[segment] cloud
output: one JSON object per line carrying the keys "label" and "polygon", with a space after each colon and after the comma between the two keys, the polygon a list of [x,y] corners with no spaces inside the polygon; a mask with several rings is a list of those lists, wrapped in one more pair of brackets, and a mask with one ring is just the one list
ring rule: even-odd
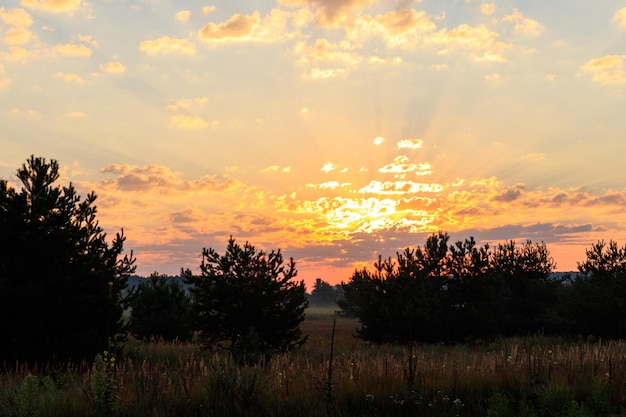
{"label": "cloud", "polygon": [[305,75],[304,78],[317,79],[326,79],[341,78],[345,78],[348,74],[348,70],[341,68],[325,68],[327,69],[319,68],[313,68],[308,75]]}
{"label": "cloud", "polygon": [[282,168],[280,166],[276,165],[271,165],[261,170],[261,172],[265,173],[266,172],[291,172],[292,169],[291,166],[287,166]]}
{"label": "cloud", "polygon": [[374,180],[358,190],[359,193],[364,194],[398,194],[403,195],[421,193],[436,193],[440,192],[445,188],[440,184],[419,183],[412,181],[378,181]]}
{"label": "cloud", "polygon": [[353,12],[370,4],[376,2],[375,0],[294,0],[278,0],[278,4],[287,7],[293,7],[310,6],[315,10],[318,23],[323,26],[337,26],[344,22]]}
{"label": "cloud", "polygon": [[9,46],[9,53],[2,53],[3,59],[7,61],[18,62],[25,62],[31,59],[35,59],[39,56],[39,52],[29,50],[16,46]]}
{"label": "cloud", "polygon": [[521,159],[525,160],[529,160],[535,162],[541,161],[545,159],[545,154],[543,153],[528,153],[521,156]]}
{"label": "cloud", "polygon": [[511,202],[516,200],[524,196],[525,192],[525,187],[520,184],[516,185],[516,186],[503,190],[496,195],[493,200],[500,202]]}
{"label": "cloud", "polygon": [[78,75],[73,73],[69,73],[57,72],[54,76],[67,82],[72,82],[78,84],[85,84],[85,80]]}
{"label": "cloud", "polygon": [[347,42],[343,41],[337,44],[333,44],[326,39],[321,38],[316,40],[313,46],[307,46],[305,42],[298,42],[293,50],[299,57],[299,63],[307,63],[311,61],[332,62],[340,62],[349,65],[355,65],[362,61],[363,57],[349,50],[353,47]]}
{"label": "cloud", "polygon": [[186,129],[189,128],[204,128],[208,126],[207,122],[198,116],[187,116],[182,114],[178,114],[170,117],[170,126]]}
{"label": "cloud", "polygon": [[337,169],[339,167],[331,162],[325,162],[320,170],[321,171],[328,173]]}
{"label": "cloud", "polygon": [[216,6],[203,6],[201,10],[202,14],[205,15],[209,14],[215,11],[216,10]]}
{"label": "cloud", "polygon": [[423,140],[419,139],[403,139],[405,140],[400,140],[397,144],[398,149],[418,149],[422,148],[423,144]]}
{"label": "cloud", "polygon": [[0,20],[1,20],[8,25],[18,28],[26,29],[32,25],[33,21],[30,15],[26,10],[19,8],[5,9],[4,7],[0,7]]}
{"label": "cloud", "polygon": [[500,80],[501,76],[499,73],[493,73],[485,75],[485,80],[490,81],[496,81]]}
{"label": "cloud", "polygon": [[586,62],[581,68],[582,71],[593,74],[592,81],[605,84],[619,84],[626,83],[626,72],[624,68],[624,63],[626,59],[626,55],[607,55],[603,57],[592,59]]}
{"label": "cloud", "polygon": [[495,4],[493,3],[483,3],[480,7],[480,12],[483,14],[488,15],[492,15],[495,11]]}
{"label": "cloud", "polygon": [[79,119],[81,118],[85,118],[87,114],[81,111],[71,111],[67,113],[66,112],[66,117],[71,118]]}
{"label": "cloud", "polygon": [[439,52],[444,54],[456,49],[482,50],[484,55],[474,57],[478,61],[506,62],[506,58],[502,57],[502,51],[511,47],[510,45],[498,40],[499,34],[488,29],[485,25],[471,26],[467,24],[462,24],[451,30],[444,29],[438,32],[429,38],[429,41],[444,48]]}
{"label": "cloud", "polygon": [[8,44],[24,44],[30,42],[34,37],[33,33],[23,28],[9,28],[5,33],[5,42]]}
{"label": "cloud", "polygon": [[114,74],[120,74],[125,72],[127,67],[118,61],[113,61],[105,64],[101,64],[100,67],[101,70],[107,73]]}
{"label": "cloud", "polygon": [[614,18],[618,23],[621,27],[626,27],[626,7],[623,7],[615,13]]}
{"label": "cloud", "polygon": [[429,175],[431,172],[431,167],[429,163],[410,163],[408,157],[404,155],[400,155],[395,158],[393,163],[388,164],[380,168],[378,171],[382,173],[386,173],[403,174],[411,172],[414,172],[418,175]]}
{"label": "cloud", "polygon": [[385,138],[383,137],[377,136],[373,141],[374,145],[380,146],[385,140]]}
{"label": "cloud", "polygon": [[198,97],[191,99],[184,99],[176,100],[174,103],[167,105],[167,109],[173,111],[177,111],[181,109],[189,110],[195,107],[201,107],[208,102],[208,97]]}
{"label": "cloud", "polygon": [[49,12],[57,13],[64,12],[70,12],[79,9],[81,6],[82,0],[22,0],[21,5],[25,7],[44,11]]}
{"label": "cloud", "polygon": [[521,33],[531,36],[539,36],[543,31],[544,27],[538,22],[532,19],[526,18],[519,10],[515,9],[514,12],[509,15],[505,16],[502,20],[506,22],[514,23],[514,31]]}
{"label": "cloud", "polygon": [[427,35],[435,30],[436,26],[424,11],[419,11],[412,9],[400,9],[388,12],[382,15],[370,16],[366,15],[356,18],[353,25],[347,29],[347,38],[354,41],[360,41],[375,36],[381,36],[389,47],[393,48],[398,47],[412,47],[421,41],[424,42],[428,37]]}
{"label": "cloud", "polygon": [[183,55],[194,55],[196,52],[196,47],[194,43],[185,39],[177,38],[171,38],[168,36],[164,36],[155,40],[148,40],[141,42],[139,49],[149,55],[168,55],[172,54]]}
{"label": "cloud", "polygon": [[182,10],[176,13],[176,19],[182,22],[187,22],[189,19],[191,15],[191,12],[188,10]]}
{"label": "cloud", "polygon": [[283,10],[278,9],[274,9],[267,15],[262,20],[258,11],[248,15],[237,13],[230,17],[227,21],[219,23],[210,22],[200,29],[197,35],[199,40],[211,45],[235,42],[272,42],[294,38],[300,34],[297,30],[290,32],[288,29],[288,24],[290,19],[294,18],[294,15]]}
{"label": "cloud", "polygon": [[86,46],[81,44],[82,45],[72,44],[58,44],[53,48],[53,52],[63,56],[77,56],[88,57],[92,55],[92,50]]}
{"label": "cloud", "polygon": [[11,80],[9,78],[5,77],[4,76],[5,70],[4,72],[4,67],[0,62],[0,90],[7,88],[11,84]]}

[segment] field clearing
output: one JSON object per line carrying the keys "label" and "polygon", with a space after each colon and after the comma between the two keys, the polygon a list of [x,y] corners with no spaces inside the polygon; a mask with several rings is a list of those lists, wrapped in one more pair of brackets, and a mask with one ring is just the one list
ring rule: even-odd
{"label": "field clearing", "polygon": [[341,317],[336,319],[332,368],[328,374],[332,339],[333,316],[321,311],[313,311],[301,326],[309,340],[301,349],[274,357],[269,361],[253,366],[237,366],[222,353],[204,351],[196,344],[178,344],[129,342],[121,355],[91,364],[68,366],[61,370],[29,368],[25,363],[9,366],[0,376],[0,416],[89,416],[93,415],[138,416],[516,416],[622,416],[626,399],[626,346],[625,342],[595,343],[536,337],[508,339],[485,343],[458,346],[424,345],[405,347],[394,345],[378,346],[352,337],[359,323],[354,319]]}

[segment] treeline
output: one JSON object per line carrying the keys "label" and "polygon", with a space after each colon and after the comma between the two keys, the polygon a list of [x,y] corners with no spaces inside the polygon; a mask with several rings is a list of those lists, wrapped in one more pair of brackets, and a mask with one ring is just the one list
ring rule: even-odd
{"label": "treeline", "polygon": [[208,349],[226,349],[237,362],[256,361],[275,353],[297,348],[307,341],[299,329],[309,301],[330,305],[339,304],[343,313],[358,317],[362,325],[358,336],[377,343],[454,342],[538,332],[612,338],[626,337],[626,246],[620,249],[615,242],[599,242],[587,251],[587,259],[581,263],[576,277],[554,277],[555,264],[545,245],[529,242],[478,246],[473,238],[450,244],[448,235],[442,232],[429,236],[424,247],[408,248],[393,259],[380,257],[372,269],[356,270],[348,282],[337,288],[319,279],[308,299],[303,281],[298,281],[295,260],[284,260],[280,250],[262,251],[247,242],[241,246],[231,237],[223,254],[211,248],[203,248],[199,275],[183,268],[177,281],[155,274],[135,288],[129,288],[128,279],[135,271],[134,253],[125,254],[123,230],[109,243],[97,220],[96,195],[92,193],[82,200],[72,185],[58,187],[59,163],[32,156],[17,172],[22,189],[9,188],[7,181],[0,180],[0,312],[0,333],[4,338],[0,348],[0,365],[17,361],[56,362],[92,359],[99,353],[119,350],[129,333],[142,340],[190,340],[195,336]]}
{"label": "treeline", "polygon": [[[203,249],[199,275],[187,269],[182,270],[183,283],[168,280],[158,274],[136,288],[128,288],[128,278],[136,271],[133,252],[123,254],[125,238],[122,231],[109,243],[97,220],[96,195],[91,193],[83,200],[72,185],[60,186],[55,184],[59,177],[58,162],[32,156],[16,171],[22,189],[11,188],[6,180],[0,180],[0,331],[4,337],[0,347],[0,366],[25,361],[45,364],[89,360],[107,351],[107,359],[122,347],[129,332],[141,339],[189,340],[194,333],[207,349],[225,348],[237,362],[258,360],[273,353],[289,350],[302,344],[305,340],[299,328],[307,305],[304,282],[295,280],[297,273],[293,259],[285,262],[280,250],[262,251],[247,243],[240,245],[231,237],[223,254],[211,248]],[[126,310],[131,312],[129,321],[124,316]]]}
{"label": "treeline", "polygon": [[494,247],[477,245],[472,237],[449,245],[449,237],[444,231],[429,236],[424,247],[408,248],[394,258],[379,259],[372,269],[357,270],[343,287],[345,298],[339,302],[344,313],[357,316],[362,325],[357,335],[365,339],[376,342],[459,342],[504,336],[544,333],[577,337],[626,338],[626,246],[621,248],[614,242],[599,242],[586,251],[587,259],[579,264],[579,272],[573,275],[554,274],[555,263],[545,245],[527,241],[520,245],[512,241]]}

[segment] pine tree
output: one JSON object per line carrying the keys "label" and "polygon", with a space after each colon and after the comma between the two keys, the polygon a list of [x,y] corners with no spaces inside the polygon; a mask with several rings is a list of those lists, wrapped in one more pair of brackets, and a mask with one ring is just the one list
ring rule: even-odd
{"label": "pine tree", "polygon": [[132,253],[122,257],[124,240],[123,231],[117,234],[110,245],[105,241],[106,235],[96,219],[96,196],[92,191],[83,201],[71,184],[62,187],[53,185],[59,179],[59,166],[57,161],[32,156],[16,173],[22,184],[21,190],[10,187],[7,181],[0,180],[0,299],[0,332],[3,336],[3,342],[0,346],[0,361],[20,359],[43,362],[93,357],[97,352],[107,349],[123,329],[122,315],[127,278],[134,269]]}
{"label": "pine tree", "polygon": [[242,247],[231,237],[228,243],[225,254],[221,255],[211,248],[203,250],[200,276],[193,276],[188,269],[185,273],[188,282],[194,286],[190,289],[193,298],[196,327],[204,344],[211,348],[225,345],[237,361],[254,361],[275,352],[287,351],[300,345],[304,342],[299,326],[304,318],[304,311],[307,305],[304,281],[294,282],[297,273],[293,259],[284,266],[280,250],[267,253],[256,248],[247,242]]}

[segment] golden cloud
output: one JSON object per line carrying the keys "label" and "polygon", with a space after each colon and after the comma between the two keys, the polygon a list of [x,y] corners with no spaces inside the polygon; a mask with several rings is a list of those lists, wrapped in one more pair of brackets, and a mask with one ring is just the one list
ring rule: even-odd
{"label": "golden cloud", "polygon": [[141,42],[139,47],[140,51],[144,52],[148,55],[167,55],[172,54],[193,55],[196,53],[196,47],[194,43],[185,39],[177,38],[171,38],[168,36],[164,36],[155,40],[148,40]]}
{"label": "golden cloud", "polygon": [[321,169],[319,170],[328,173],[337,169],[339,167],[331,162],[325,162]]}
{"label": "golden cloud", "polygon": [[418,149],[422,148],[423,144],[423,140],[419,139],[402,139],[404,140],[400,140],[397,144],[398,149]]}
{"label": "golden cloud", "polygon": [[266,172],[291,172],[292,169],[291,166],[283,167],[281,168],[280,166],[276,165],[271,165],[261,170],[261,172],[265,173]]}
{"label": "golden cloud", "polygon": [[184,99],[178,100],[171,104],[167,105],[167,109],[172,111],[176,111],[180,109],[190,109],[195,106],[204,104],[208,102],[208,97],[199,97],[192,99]]}
{"label": "golden cloud", "polygon": [[61,12],[70,12],[78,9],[81,5],[81,0],[22,0],[21,5],[28,8],[31,8],[48,12],[58,13]]}
{"label": "golden cloud", "polygon": [[431,167],[429,163],[410,163],[408,157],[404,155],[400,155],[395,158],[393,163],[388,164],[379,169],[379,172],[383,173],[404,174],[410,172],[414,172],[418,175],[429,175],[431,172]]}
{"label": "golden cloud", "polygon": [[0,89],[4,89],[6,88],[11,84],[11,80],[8,78],[7,78],[0,76]]}
{"label": "golden cloud", "polygon": [[480,6],[480,12],[483,14],[488,15],[492,15],[495,11],[495,4],[493,3],[485,3]]}
{"label": "golden cloud", "polygon": [[424,11],[419,11],[412,9],[398,9],[400,10],[391,11],[383,15],[371,16],[361,16],[355,19],[353,27],[347,29],[347,33],[348,39],[356,41],[376,36],[382,36],[389,47],[398,47],[405,46],[412,47],[416,45],[419,41],[423,40],[426,34],[435,30],[436,26]]}
{"label": "golden cloud", "polygon": [[32,32],[23,28],[11,28],[6,31],[5,36],[5,42],[8,44],[24,44],[28,42],[35,37]]}
{"label": "golden cloud", "polygon": [[85,80],[78,75],[73,73],[69,73],[57,72],[54,76],[67,82],[71,82],[79,84],[84,84]]}
{"label": "golden cloud", "polygon": [[259,12],[255,12],[251,15],[246,15],[238,13],[230,17],[227,21],[217,24],[212,22],[207,24],[199,30],[198,35],[199,39],[211,45],[222,43],[237,42],[272,42],[296,37],[299,33],[297,31],[289,32],[287,28],[289,20],[294,18],[294,14],[278,9],[273,9],[265,18],[261,19]]}
{"label": "golden cloud", "polygon": [[170,117],[170,125],[174,127],[182,128],[186,129],[187,128],[204,128],[208,126],[208,125],[203,119],[198,116],[187,116],[182,114],[178,114]]}
{"label": "golden cloud", "polygon": [[71,111],[67,113],[66,112],[66,117],[71,118],[78,118],[76,119],[85,118],[87,114],[81,111]]}
{"label": "golden cloud", "polygon": [[543,31],[544,27],[538,22],[532,19],[526,18],[519,10],[515,9],[513,13],[504,17],[503,21],[507,22],[514,23],[514,31],[522,33],[531,36],[539,36]]}
{"label": "golden cloud", "polygon": [[92,50],[85,45],[69,44],[58,44],[53,48],[53,52],[65,56],[77,56],[88,57],[92,55]]}
{"label": "golden cloud", "polygon": [[308,75],[304,75],[304,78],[317,79],[326,79],[341,78],[345,78],[348,74],[348,70],[341,68],[313,68]]}
{"label": "golden cloud", "polygon": [[428,39],[429,41],[438,45],[442,45],[445,49],[441,52],[446,52],[451,49],[464,48],[490,51],[495,54],[511,46],[498,41],[499,34],[488,29],[485,25],[471,26],[467,24],[462,24],[451,30],[444,29],[438,32]]}
{"label": "golden cloud", "polygon": [[618,22],[620,26],[625,27],[626,27],[626,7],[621,8],[623,9],[618,10],[615,14],[614,19]]}
{"label": "golden cloud", "polygon": [[125,72],[127,67],[118,61],[113,61],[105,64],[101,64],[100,67],[101,70],[107,73],[114,74],[120,74]]}
{"label": "golden cloud", "polygon": [[176,19],[182,22],[187,22],[189,19],[191,15],[191,12],[188,10],[182,10],[176,13]]}
{"label": "golden cloud", "polygon": [[421,193],[440,193],[444,188],[441,184],[435,184],[421,183],[410,181],[382,181],[372,180],[369,184],[359,189],[357,193],[364,194],[396,194],[401,195]]}
{"label": "golden cloud", "polygon": [[311,61],[336,62],[341,62],[350,65],[355,65],[362,61],[362,57],[356,53],[348,51],[353,47],[346,41],[341,42],[338,44],[334,44],[323,38],[316,40],[313,46],[309,47],[303,42],[298,42],[293,51],[300,57],[299,62],[304,63]]}
{"label": "golden cloud", "polygon": [[346,21],[351,16],[354,11],[376,2],[378,0],[343,0],[339,1],[335,0],[278,0],[278,4],[287,7],[294,7],[309,6],[315,10],[318,23],[323,26],[337,26]]}
{"label": "golden cloud", "polygon": [[32,25],[33,21],[30,15],[26,10],[18,8],[6,9],[0,6],[0,20],[1,20],[8,25],[13,26],[17,28],[27,28]]}
{"label": "golden cloud", "polygon": [[39,55],[37,51],[28,50],[17,46],[9,46],[9,53],[3,53],[2,56],[6,61],[21,62],[28,61],[26,60],[37,58]]}
{"label": "golden cloud", "polygon": [[626,72],[624,68],[624,63],[626,59],[626,55],[607,55],[603,57],[589,60],[581,68],[582,71],[593,74],[592,81],[607,84],[619,84],[626,83]]}

